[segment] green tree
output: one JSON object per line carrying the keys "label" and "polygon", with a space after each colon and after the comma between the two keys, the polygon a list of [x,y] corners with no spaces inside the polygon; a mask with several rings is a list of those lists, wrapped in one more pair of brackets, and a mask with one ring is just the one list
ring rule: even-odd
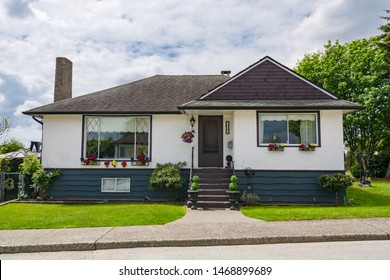
{"label": "green tree", "polygon": [[[387,76],[389,80],[390,78],[390,10],[385,10],[385,12],[389,15],[381,17],[383,19],[387,22],[378,28],[384,33],[380,35],[379,46],[383,51],[384,52],[385,64],[385,68],[387,71]],[[384,141],[383,145],[382,154],[381,156],[387,158],[388,163],[387,170],[385,177],[386,178],[390,178],[390,137],[389,137]]]}
{"label": "green tree", "polygon": [[352,101],[364,105],[365,109],[353,114],[347,114],[344,118],[344,137],[362,171],[361,182],[366,182],[370,161],[380,145],[390,136],[390,90],[385,63],[385,53],[378,45],[380,37],[372,37],[367,39],[356,40],[343,45],[337,41],[333,43],[329,42],[324,46],[324,50],[311,54],[306,54],[303,59],[298,62],[295,71],[342,99]]}
{"label": "green tree", "polygon": [[9,117],[2,117],[0,121],[0,136],[4,135],[5,134],[10,130],[11,126],[11,124],[8,118]]}
{"label": "green tree", "polygon": [[11,140],[5,142],[0,148],[0,154],[8,153],[11,152],[20,150],[25,148],[23,144],[15,139],[11,139]]}

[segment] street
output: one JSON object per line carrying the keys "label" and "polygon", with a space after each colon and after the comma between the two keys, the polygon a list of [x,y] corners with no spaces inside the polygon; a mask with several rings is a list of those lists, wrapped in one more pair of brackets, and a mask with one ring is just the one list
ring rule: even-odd
{"label": "street", "polygon": [[390,241],[350,241],[348,242],[295,243],[254,245],[230,246],[196,247],[166,247],[119,249],[102,250],[92,251],[74,251],[31,253],[9,254],[4,254],[0,255],[0,260],[190,260],[194,259],[205,260],[282,260],[390,260]]}

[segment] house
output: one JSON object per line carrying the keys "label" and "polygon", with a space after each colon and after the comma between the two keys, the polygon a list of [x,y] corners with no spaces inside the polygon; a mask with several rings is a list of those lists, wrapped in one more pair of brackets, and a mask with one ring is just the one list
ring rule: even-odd
{"label": "house", "polygon": [[[216,168],[224,169],[227,155],[232,155],[235,174],[239,177],[239,188],[259,194],[263,203],[333,203],[334,195],[319,188],[317,179],[320,175],[344,171],[343,115],[361,109],[360,105],[338,98],[267,56],[232,77],[228,75],[158,75],[116,87],[72,98],[71,88],[72,72],[72,63],[65,58],[57,58],[55,96],[54,103],[23,112],[43,122],[42,165],[48,169],[60,168],[63,172],[48,191],[53,198],[110,199],[170,199],[171,193],[164,191],[153,191],[148,188],[148,180],[157,163],[186,162],[187,166],[183,167],[183,174],[188,180],[191,168],[200,169]],[[183,142],[181,136],[184,131],[195,131],[192,143]],[[254,177],[248,178],[244,175],[247,167],[254,171]],[[140,163],[137,159],[140,155],[148,160]],[[110,164],[114,159],[118,162],[117,168]],[[123,161],[127,162],[125,168],[119,165]],[[92,154],[92,161],[86,160]]]}

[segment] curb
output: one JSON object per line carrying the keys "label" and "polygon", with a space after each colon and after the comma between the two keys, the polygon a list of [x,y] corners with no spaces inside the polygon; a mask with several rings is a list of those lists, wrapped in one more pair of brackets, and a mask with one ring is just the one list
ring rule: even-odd
{"label": "curb", "polygon": [[277,244],[280,243],[297,243],[320,242],[353,241],[386,240],[390,240],[390,236],[384,233],[382,234],[366,234],[344,235],[317,235],[309,236],[305,235],[297,236],[270,236],[237,238],[205,239],[169,240],[132,241],[116,242],[100,242],[57,244],[25,245],[11,246],[0,246],[0,254],[28,253],[47,252],[70,251],[87,251],[113,249],[139,248],[152,247],[182,247],[205,246],[222,246],[245,245]]}

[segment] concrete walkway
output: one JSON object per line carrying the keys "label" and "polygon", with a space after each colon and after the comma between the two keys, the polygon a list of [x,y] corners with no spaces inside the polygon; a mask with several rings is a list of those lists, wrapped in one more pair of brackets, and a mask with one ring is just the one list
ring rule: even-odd
{"label": "concrete walkway", "polygon": [[10,253],[56,251],[92,250],[143,247],[162,247],[235,245],[241,245],[275,243],[311,242],[332,241],[390,240],[390,218],[333,220],[298,221],[280,222],[267,222],[245,217],[240,211],[221,210],[188,210],[186,215],[181,219],[165,225],[155,226],[111,227],[64,229],[12,230],[0,230],[0,253]]}

